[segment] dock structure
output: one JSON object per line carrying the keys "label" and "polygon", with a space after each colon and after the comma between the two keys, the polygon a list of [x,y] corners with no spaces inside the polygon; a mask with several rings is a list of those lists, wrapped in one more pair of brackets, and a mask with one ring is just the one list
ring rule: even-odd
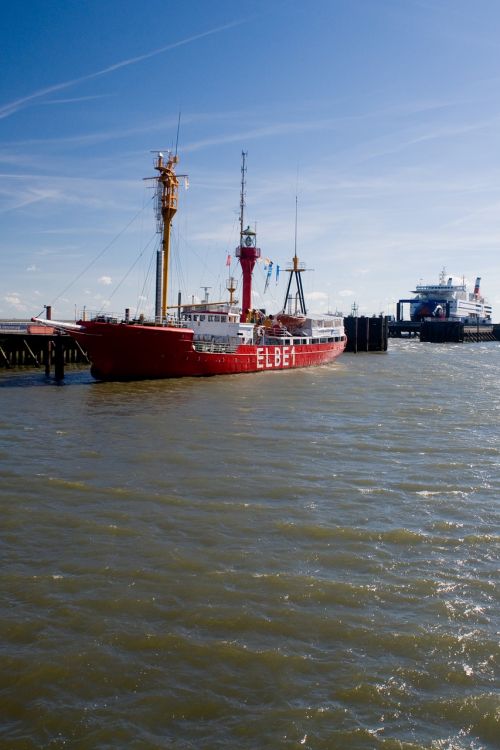
{"label": "dock structure", "polygon": [[412,337],[416,337],[420,335],[421,322],[397,319],[399,320],[390,320],[388,326],[388,334],[390,338]]}
{"label": "dock structure", "polygon": [[27,367],[44,368],[46,375],[50,374],[52,367],[56,379],[60,380],[64,378],[64,365],[69,364],[88,364],[88,359],[86,353],[72,337],[66,334],[53,331],[45,332],[37,331],[32,333],[27,326],[24,330],[6,329],[0,328],[0,368],[12,368]]}
{"label": "dock structure", "polygon": [[381,315],[370,317],[352,315],[344,318],[344,326],[347,338],[347,345],[345,351],[354,353],[363,352],[376,352],[387,351],[388,345],[388,335],[389,317]]}
{"label": "dock structure", "polygon": [[424,342],[445,343],[455,343],[488,341],[492,341],[496,340],[494,326],[488,325],[468,325],[460,321],[440,320],[425,320],[421,322],[420,337],[420,341]]}
{"label": "dock structure", "polygon": [[425,319],[421,321],[406,321],[402,320],[390,321],[388,328],[388,334],[390,338],[413,337],[419,337],[421,342],[444,343],[457,343],[500,340],[500,325],[482,325],[478,324],[474,325],[466,324],[462,321],[445,319]]}

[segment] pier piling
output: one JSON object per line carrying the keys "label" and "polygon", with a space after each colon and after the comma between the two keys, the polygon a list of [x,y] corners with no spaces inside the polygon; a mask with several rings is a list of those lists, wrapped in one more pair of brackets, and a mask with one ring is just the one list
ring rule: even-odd
{"label": "pier piling", "polygon": [[54,364],[54,375],[56,380],[59,381],[64,379],[64,346],[63,337],[60,335],[56,337],[55,341]]}
{"label": "pier piling", "polygon": [[387,351],[388,341],[388,317],[381,315],[371,317],[359,316],[348,316],[344,318],[344,323],[347,339],[346,352],[374,352]]}
{"label": "pier piling", "polygon": [[60,380],[64,378],[66,364],[88,364],[88,358],[85,352],[77,342],[68,335],[63,333],[51,333],[47,334],[38,332],[34,333],[15,331],[0,331],[0,368],[29,367],[44,368],[45,375],[49,377],[53,367],[55,380]]}

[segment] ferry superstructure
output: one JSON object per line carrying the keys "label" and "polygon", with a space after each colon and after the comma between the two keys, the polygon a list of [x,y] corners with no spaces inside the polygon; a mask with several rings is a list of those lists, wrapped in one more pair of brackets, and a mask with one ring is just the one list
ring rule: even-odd
{"label": "ferry superstructure", "polygon": [[420,284],[411,292],[417,296],[410,300],[410,314],[411,320],[416,322],[429,318],[439,318],[462,322],[469,325],[477,324],[484,325],[492,325],[492,307],[485,300],[480,291],[481,278],[477,276],[473,291],[469,292],[464,279],[461,283],[454,283],[452,276],[446,276],[446,270],[442,269],[438,284]]}

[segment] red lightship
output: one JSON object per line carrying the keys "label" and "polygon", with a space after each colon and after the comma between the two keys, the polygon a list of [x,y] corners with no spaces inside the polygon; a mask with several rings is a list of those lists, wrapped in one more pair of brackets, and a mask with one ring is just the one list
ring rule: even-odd
{"label": "red lightship", "polygon": [[[295,250],[283,309],[273,316],[267,316],[260,311],[252,311],[252,273],[261,250],[256,246],[256,235],[249,227],[243,228],[245,173],[245,154],[243,154],[240,223],[240,244],[235,253],[242,270],[242,308],[238,307],[234,299],[235,283],[231,277],[228,284],[229,301],[209,303],[207,298],[202,304],[167,306],[171,223],[177,209],[178,176],[175,171],[178,157],[169,154],[166,161],[160,152],[155,163],[158,198],[158,212],[162,234],[162,247],[157,265],[157,285],[155,321],[131,320],[127,316],[122,320],[103,314],[72,324],[37,320],[65,330],[80,343],[91,361],[91,373],[97,380],[129,380],[229,374],[308,367],[331,362],[344,351],[347,342],[341,314],[317,316],[307,315],[301,279],[302,270]],[[292,311],[291,283],[295,279],[297,288]]]}

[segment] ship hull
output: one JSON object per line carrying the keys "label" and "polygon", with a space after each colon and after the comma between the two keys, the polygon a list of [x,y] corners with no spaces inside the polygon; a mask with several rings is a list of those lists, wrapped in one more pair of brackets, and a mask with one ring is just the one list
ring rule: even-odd
{"label": "ship hull", "polygon": [[78,331],[68,331],[86,351],[91,363],[91,374],[98,380],[132,380],[189,377],[257,372],[268,370],[283,370],[321,365],[331,362],[343,352],[346,344],[345,340],[321,343],[299,344],[290,339],[288,343],[255,345],[251,344],[240,344],[232,351],[223,351],[223,347],[214,347],[211,351],[194,341],[193,331],[189,329],[93,322],[82,323]]}

